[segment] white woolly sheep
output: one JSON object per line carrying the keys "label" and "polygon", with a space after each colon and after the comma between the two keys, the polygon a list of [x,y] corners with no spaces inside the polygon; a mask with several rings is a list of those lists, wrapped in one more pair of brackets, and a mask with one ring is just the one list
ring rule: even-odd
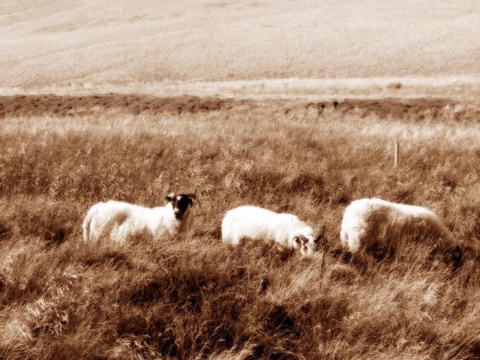
{"label": "white woolly sheep", "polygon": [[364,198],[353,202],[345,209],[341,226],[340,235],[341,242],[350,252],[354,253],[371,245],[378,244],[393,250],[398,246],[401,239],[420,238],[436,240],[435,248],[441,249],[446,254],[450,254],[455,267],[461,266],[463,255],[452,234],[445,226],[435,213],[424,207],[389,202],[378,198]]}
{"label": "white woolly sheep", "polygon": [[309,256],[313,253],[315,244],[319,240],[314,238],[312,228],[302,221],[295,215],[284,213],[277,213],[263,208],[252,206],[242,206],[229,210],[224,217],[222,223],[222,241],[234,245],[238,245],[242,239],[260,240],[276,242],[280,246],[287,249],[300,250],[302,256]]}
{"label": "white woolly sheep", "polygon": [[88,210],[83,223],[83,237],[84,241],[98,241],[102,238],[108,238],[114,242],[123,243],[130,237],[145,234],[152,236],[156,241],[166,236],[173,237],[183,232],[189,231],[193,223],[194,218],[193,205],[193,200],[195,196],[191,194],[184,194],[176,195],[172,193],[165,198],[168,202],[165,206],[161,207],[149,208],[128,203],[112,200],[95,204]]}

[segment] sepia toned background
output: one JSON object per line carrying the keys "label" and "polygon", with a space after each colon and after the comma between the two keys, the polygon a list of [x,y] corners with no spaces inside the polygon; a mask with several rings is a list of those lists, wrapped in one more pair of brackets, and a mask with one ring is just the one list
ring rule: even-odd
{"label": "sepia toned background", "polygon": [[[480,358],[480,278],[478,244],[480,237],[480,4],[475,1],[428,0],[210,1],[8,1],[0,1],[0,359],[471,359]],[[455,270],[442,250],[432,255],[433,241],[408,241],[392,256],[375,256],[365,251],[351,257],[340,244],[339,233],[344,210],[353,200],[370,197],[427,207],[438,214],[464,253],[464,265]],[[124,247],[105,240],[95,244],[83,241],[81,225],[86,212],[94,203],[114,199],[150,207],[162,206],[169,191],[197,194],[193,235],[155,242],[147,236],[128,240]],[[258,241],[232,247],[221,243],[221,220],[228,209],[249,204],[294,214],[311,225],[323,240],[310,259],[279,252],[275,246]],[[400,148],[395,167],[394,147]]]}

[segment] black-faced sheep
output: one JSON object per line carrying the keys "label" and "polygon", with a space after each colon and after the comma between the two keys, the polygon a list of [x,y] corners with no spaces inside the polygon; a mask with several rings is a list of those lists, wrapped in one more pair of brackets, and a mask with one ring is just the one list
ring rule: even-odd
{"label": "black-faced sheep", "polygon": [[149,208],[119,201],[110,201],[98,203],[94,205],[88,210],[83,223],[83,237],[84,241],[97,241],[103,238],[107,238],[115,242],[124,243],[129,237],[147,234],[158,240],[166,236],[174,237],[180,233],[189,231],[193,223],[194,217],[193,205],[194,203],[194,195],[181,194],[179,195],[172,193],[166,197],[167,204],[161,207]]}

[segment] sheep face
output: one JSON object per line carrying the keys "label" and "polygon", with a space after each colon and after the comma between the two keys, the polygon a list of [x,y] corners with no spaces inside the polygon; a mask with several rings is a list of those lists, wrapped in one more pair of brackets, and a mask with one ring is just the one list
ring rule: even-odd
{"label": "sheep face", "polygon": [[177,220],[181,220],[193,205],[194,201],[195,195],[191,194],[181,194],[177,195],[174,193],[170,193],[165,199],[170,202],[174,211],[174,215]]}
{"label": "sheep face", "polygon": [[316,246],[316,240],[313,236],[309,235],[305,236],[301,234],[298,234],[293,237],[294,248],[300,249],[301,256],[309,257],[313,254],[315,246]]}

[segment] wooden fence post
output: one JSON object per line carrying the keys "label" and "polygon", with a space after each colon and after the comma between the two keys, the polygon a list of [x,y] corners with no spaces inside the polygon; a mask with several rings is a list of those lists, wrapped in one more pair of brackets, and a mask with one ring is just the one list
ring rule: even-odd
{"label": "wooden fence post", "polygon": [[399,143],[397,142],[395,142],[394,149],[394,167],[397,167],[399,162]]}

